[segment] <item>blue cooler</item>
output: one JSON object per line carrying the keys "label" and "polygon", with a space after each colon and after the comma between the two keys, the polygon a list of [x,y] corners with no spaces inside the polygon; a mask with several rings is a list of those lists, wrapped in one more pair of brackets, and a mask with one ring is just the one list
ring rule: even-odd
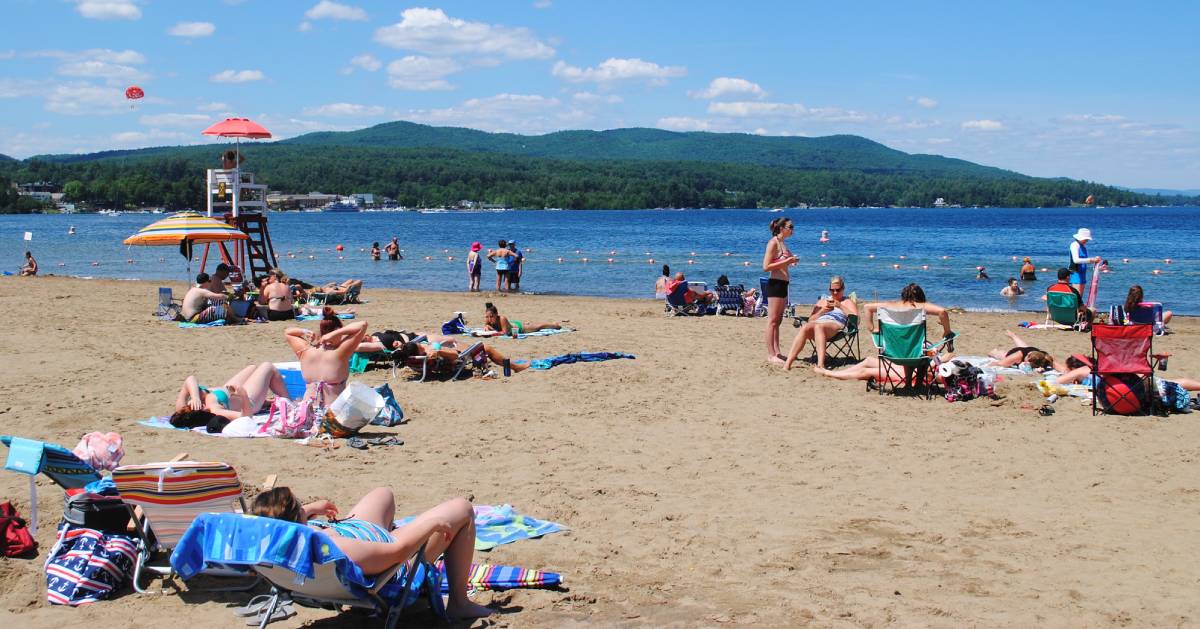
{"label": "blue cooler", "polygon": [[276,366],[280,373],[288,391],[289,397],[294,400],[298,400],[303,399],[306,389],[306,383],[304,380],[298,363],[277,363]]}

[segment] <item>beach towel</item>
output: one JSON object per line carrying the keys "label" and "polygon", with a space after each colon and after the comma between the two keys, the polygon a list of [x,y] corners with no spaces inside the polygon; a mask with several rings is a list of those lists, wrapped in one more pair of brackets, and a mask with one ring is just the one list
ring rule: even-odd
{"label": "beach towel", "polygon": [[104,533],[93,529],[73,527],[65,521],[61,526],[45,567],[47,584],[47,599],[51,604],[75,606],[91,603],[107,598],[113,591],[121,588],[132,576],[137,547],[133,537],[114,533]]}
{"label": "beach towel", "polygon": [[208,328],[224,326],[226,321],[223,319],[219,319],[208,323],[201,323],[181,322],[177,325],[181,328]]}
{"label": "beach towel", "polygon": [[598,362],[617,359],[635,359],[634,355],[618,352],[581,352],[567,354],[541,359],[530,360],[530,369],[547,370],[559,365],[581,362]]}
{"label": "beach towel", "polygon": [[[524,539],[536,538],[547,534],[567,530],[563,525],[518,514],[512,506],[507,504],[499,506],[474,505],[476,531],[475,550],[489,550],[497,546],[511,543]],[[416,516],[410,516],[393,522],[396,527],[402,526],[412,521]]]}
{"label": "beach towel", "polygon": [[[490,590],[497,591],[518,588],[545,588],[557,586],[562,583],[562,574],[511,566],[472,563],[467,582],[469,587],[478,590]],[[443,561],[439,560],[434,564],[442,575],[441,590],[443,594],[449,594],[449,585]]]}
{"label": "beach towel", "polygon": [[1018,367],[998,367],[993,364],[996,359],[988,356],[955,356],[954,360],[961,360],[986,371],[990,371],[996,374],[1013,376],[1034,375],[1025,371]]}
{"label": "beach towel", "polygon": [[209,433],[204,425],[193,428],[178,428],[170,424],[169,417],[153,417],[137,422],[141,425],[153,428],[187,431],[202,435],[229,438],[258,438],[271,436],[260,431],[261,427],[267,422],[269,415],[265,413],[252,416],[246,416],[233,420],[219,433]]}
{"label": "beach towel", "polygon": [[[517,334],[517,340],[532,337],[539,337],[567,333],[575,331],[573,328],[561,328],[557,329],[546,329],[534,332],[524,333]],[[468,328],[465,333],[477,337],[506,338],[514,338],[510,335],[505,335],[498,331],[490,331],[479,328]]]}
{"label": "beach towel", "polygon": [[1067,330],[1071,330],[1072,326],[1055,323],[1038,323],[1031,321],[1022,321],[1018,323],[1019,327],[1023,327],[1029,329],[1046,329]]}
{"label": "beach towel", "polygon": [[[323,315],[300,315],[294,318],[297,321],[318,321],[324,319]],[[355,313],[337,313],[337,318],[344,320],[350,320],[355,318]]]}

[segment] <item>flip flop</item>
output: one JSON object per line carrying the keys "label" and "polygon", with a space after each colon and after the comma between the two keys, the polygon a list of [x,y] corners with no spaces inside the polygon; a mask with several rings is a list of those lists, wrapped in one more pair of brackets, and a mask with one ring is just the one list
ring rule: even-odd
{"label": "flip flop", "polygon": [[346,442],[347,446],[355,449],[364,450],[368,450],[368,445],[359,437],[355,436],[353,437],[349,437]]}
{"label": "flip flop", "polygon": [[396,446],[404,444],[403,440],[393,436],[382,436],[373,438],[367,440],[366,443],[372,446]]}
{"label": "flip flop", "polygon": [[272,595],[258,595],[251,598],[249,602],[244,606],[240,607],[234,607],[232,610],[235,615],[240,617],[261,615],[260,614],[268,605]]}
{"label": "flip flop", "polygon": [[[296,615],[296,613],[290,601],[281,601],[267,622],[268,623],[284,620]],[[263,618],[263,614],[266,612],[265,608],[257,614],[246,617],[245,622],[246,626],[258,626],[262,624]]]}

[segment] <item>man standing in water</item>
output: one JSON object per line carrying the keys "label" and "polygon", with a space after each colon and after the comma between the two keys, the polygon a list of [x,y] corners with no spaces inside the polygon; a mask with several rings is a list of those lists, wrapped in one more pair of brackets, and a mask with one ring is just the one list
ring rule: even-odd
{"label": "man standing in water", "polygon": [[1087,295],[1084,292],[1087,279],[1089,265],[1101,262],[1101,257],[1088,257],[1086,245],[1093,238],[1089,228],[1079,228],[1075,234],[1069,248],[1069,264],[1067,268],[1071,271],[1070,282],[1082,298]]}
{"label": "man standing in water", "polygon": [[384,250],[390,261],[396,261],[400,259],[400,249],[398,245],[398,237],[393,237],[389,243],[385,246]]}

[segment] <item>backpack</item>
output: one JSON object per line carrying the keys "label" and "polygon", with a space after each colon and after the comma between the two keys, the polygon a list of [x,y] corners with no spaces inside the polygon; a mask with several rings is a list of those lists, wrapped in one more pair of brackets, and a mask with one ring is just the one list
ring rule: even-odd
{"label": "backpack", "polygon": [[[274,437],[295,439],[308,437],[315,433],[314,429],[321,413],[317,408],[315,398],[309,398],[297,403],[281,397],[276,397],[270,408],[267,421],[259,428],[259,432]],[[318,383],[316,397],[320,397],[323,392],[323,383]]]}
{"label": "backpack", "polygon": [[442,334],[445,335],[467,334],[469,330],[467,330],[463,313],[456,313],[455,317],[442,324]]}
{"label": "backpack", "polygon": [[3,554],[8,557],[17,557],[25,554],[35,549],[37,545],[30,532],[25,521],[9,501],[0,503],[0,545],[2,545]]}
{"label": "backpack", "polygon": [[939,371],[948,373],[943,378],[946,393],[945,396],[948,402],[961,401],[966,401],[979,397],[986,397],[993,394],[993,387],[983,375],[983,371],[975,366],[960,360],[956,360],[939,366]]}

